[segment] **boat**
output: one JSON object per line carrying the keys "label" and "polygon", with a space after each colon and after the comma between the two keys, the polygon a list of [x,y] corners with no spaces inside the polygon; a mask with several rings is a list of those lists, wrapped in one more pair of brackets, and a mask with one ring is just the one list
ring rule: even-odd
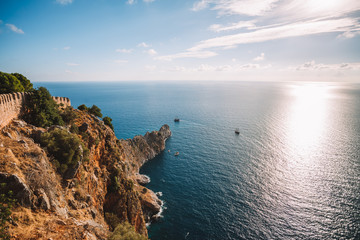
{"label": "boat", "polygon": [[179,118],[175,118],[174,121],[175,122],[180,122],[180,119]]}
{"label": "boat", "polygon": [[177,152],[173,155],[176,156],[180,155],[179,154],[179,152]]}
{"label": "boat", "polygon": [[235,134],[240,134],[240,132],[239,128],[236,128],[235,130]]}

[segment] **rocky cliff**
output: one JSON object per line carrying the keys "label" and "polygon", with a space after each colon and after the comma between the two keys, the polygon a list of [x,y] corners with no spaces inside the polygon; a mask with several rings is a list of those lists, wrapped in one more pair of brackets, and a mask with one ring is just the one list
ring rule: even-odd
{"label": "rocky cliff", "polygon": [[[21,120],[14,119],[0,130],[0,182],[7,183],[3,192],[13,191],[17,204],[13,211],[9,232],[14,239],[106,239],[115,226],[124,222],[128,222],[133,225],[138,233],[147,236],[146,222],[150,221],[160,210],[161,202],[153,192],[140,184],[144,177],[138,174],[139,168],[148,160],[152,158],[165,149],[165,141],[171,134],[169,127],[165,124],[160,130],[126,140],[118,140],[111,129],[96,117],[78,110],[72,110],[76,115],[71,126],[63,127],[55,126],[45,129],[33,126]],[[81,139],[81,148],[88,149],[88,156],[82,156],[77,165],[62,175],[54,165],[54,158],[38,143],[38,139],[41,134],[48,133],[56,129],[60,129]]]}

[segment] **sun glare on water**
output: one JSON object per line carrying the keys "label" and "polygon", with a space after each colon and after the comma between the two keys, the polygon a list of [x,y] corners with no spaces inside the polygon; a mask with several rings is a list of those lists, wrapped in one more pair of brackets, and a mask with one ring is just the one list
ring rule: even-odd
{"label": "sun glare on water", "polygon": [[305,84],[307,85],[294,86],[292,90],[292,95],[294,98],[291,108],[291,112],[289,122],[289,138],[291,146],[301,153],[304,154],[312,149],[317,147],[326,129],[326,116],[328,92],[328,86],[315,84]]}

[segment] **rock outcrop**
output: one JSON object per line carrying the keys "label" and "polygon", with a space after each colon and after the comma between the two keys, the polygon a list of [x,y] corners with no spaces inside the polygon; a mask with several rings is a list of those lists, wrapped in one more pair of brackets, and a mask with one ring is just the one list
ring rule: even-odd
{"label": "rock outcrop", "polygon": [[[161,209],[161,200],[149,189],[139,184],[139,169],[145,162],[154,157],[165,149],[165,141],[171,134],[169,126],[165,125],[159,130],[126,140],[118,140],[112,130],[101,121],[93,116],[78,110],[72,110],[78,115],[72,124],[78,127],[80,131],[73,133],[80,138],[85,148],[89,150],[89,159],[83,159],[66,175],[59,174],[53,163],[53,158],[37,142],[40,135],[52,130],[35,127],[20,120],[15,120],[1,129],[0,136],[0,182],[7,183],[2,192],[13,191],[19,205],[12,211],[16,224],[8,226],[13,239],[106,239],[116,225],[126,221],[133,225],[137,232],[147,236],[146,222],[153,220]],[[64,128],[69,131],[70,126]]]}

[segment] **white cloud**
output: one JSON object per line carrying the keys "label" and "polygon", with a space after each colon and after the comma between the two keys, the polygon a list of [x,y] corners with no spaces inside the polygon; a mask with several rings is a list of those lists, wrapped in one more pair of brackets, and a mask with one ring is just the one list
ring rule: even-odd
{"label": "white cloud", "polygon": [[253,60],[256,61],[263,61],[265,58],[265,54],[263,53],[261,53],[260,56],[255,57]]}
{"label": "white cloud", "polygon": [[358,35],[360,35],[360,31],[349,31],[345,32],[337,36],[337,38],[342,38],[349,39],[354,37]]}
{"label": "white cloud", "polygon": [[154,0],[143,0],[143,2],[150,3],[156,1]]}
{"label": "white cloud", "polygon": [[23,30],[21,29],[20,29],[14,25],[12,24],[6,24],[7,27],[12,31],[19,34],[24,34]]}
{"label": "white cloud", "polygon": [[202,41],[188,50],[193,52],[202,51],[205,49],[221,47],[223,48],[226,47],[235,46],[241,44],[263,42],[271,40],[293,37],[325,33],[338,32],[342,32],[351,31],[358,28],[358,24],[356,19],[346,18],[342,18],[344,19],[316,20],[298,22],[290,24],[262,29],[251,32],[234,34],[210,39]]}
{"label": "white cloud", "polygon": [[157,60],[172,61],[173,59],[186,58],[207,58],[212,57],[217,55],[217,53],[209,51],[200,51],[196,52],[188,51],[189,52],[184,52],[171,55],[160,56],[155,58]]}
{"label": "white cloud", "polygon": [[70,4],[74,1],[72,0],[56,0],[56,2],[62,5],[65,5]]}
{"label": "white cloud", "polygon": [[70,50],[71,47],[70,46],[66,46],[62,49],[65,50]]}
{"label": "white cloud", "polygon": [[124,53],[132,53],[133,51],[133,49],[116,49],[115,52]]}
{"label": "white cloud", "polygon": [[127,4],[131,5],[135,3],[135,0],[128,0],[127,3]]}
{"label": "white cloud", "polygon": [[294,69],[300,71],[304,71],[308,70],[312,71],[317,70],[360,70],[360,62],[350,63],[329,64],[317,64],[313,59],[312,61],[306,62],[305,63],[295,67],[290,67],[290,69]]}
{"label": "white cloud", "polygon": [[144,42],[141,43],[140,44],[139,42],[138,47],[142,47],[147,48],[151,46]]}
{"label": "white cloud", "polygon": [[209,27],[209,30],[213,31],[218,32],[226,31],[244,29],[242,28],[249,29],[255,29],[256,27],[254,21],[240,21],[240,22],[229,24],[231,25],[225,26],[218,24],[214,24]]}
{"label": "white cloud", "polygon": [[157,53],[154,49],[150,49],[146,51],[147,54],[148,52],[148,54],[153,56],[158,54]]}
{"label": "white cloud", "polygon": [[218,65],[200,64],[199,66],[191,68],[186,68],[181,66],[177,66],[170,69],[170,71],[181,72],[187,72],[191,73],[198,72],[222,72],[233,73],[242,72],[246,71],[247,72],[259,69],[268,69],[272,66],[270,65],[262,66],[258,64],[246,63],[248,64],[244,64],[224,65]]}
{"label": "white cloud", "polygon": [[206,0],[200,0],[202,1],[195,2],[193,5],[193,6],[192,10],[195,11],[199,11],[208,7],[210,2],[212,1]]}
{"label": "white cloud", "polygon": [[198,11],[212,6],[211,10],[217,10],[220,15],[229,15],[236,14],[252,16],[259,16],[271,10],[279,0],[200,0],[202,1],[195,2],[192,9],[194,11]]}
{"label": "white cloud", "polygon": [[66,63],[66,65],[71,66],[77,66],[81,65],[77,63],[73,63],[69,62],[70,63]]}

